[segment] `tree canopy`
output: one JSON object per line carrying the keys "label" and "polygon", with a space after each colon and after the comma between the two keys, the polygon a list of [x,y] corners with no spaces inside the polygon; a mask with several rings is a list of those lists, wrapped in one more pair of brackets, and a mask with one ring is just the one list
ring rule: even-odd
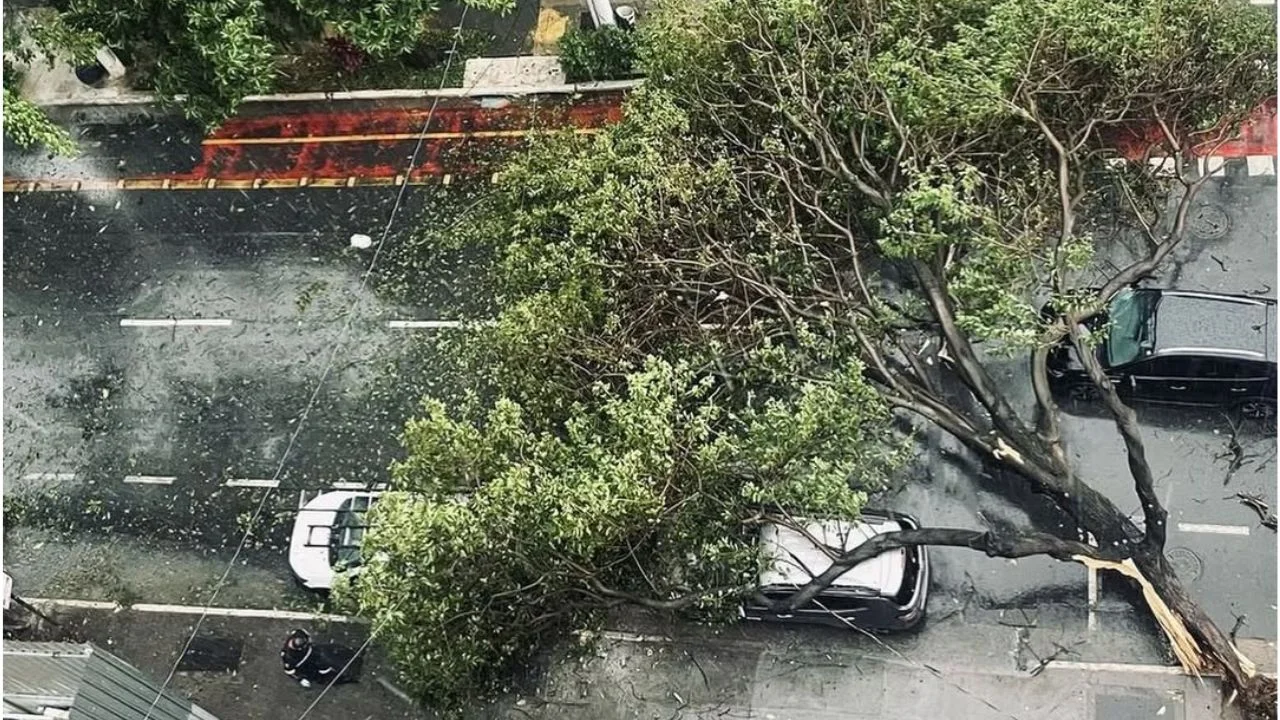
{"label": "tree canopy", "polygon": [[41,108],[20,94],[23,75],[18,66],[64,59],[74,62],[89,62],[102,40],[96,33],[74,30],[55,12],[43,8],[18,17],[7,13],[4,19],[3,98],[3,129],[5,136],[23,148],[41,146],[57,154],[72,154],[75,150],[74,142],[66,131],[52,121]]}
{"label": "tree canopy", "polygon": [[[386,58],[410,52],[425,34],[430,20],[439,7],[437,0],[195,0],[180,2],[163,0],[66,0],[61,9],[65,24],[76,31],[97,33],[105,43],[144,63],[159,97],[179,107],[190,118],[213,126],[232,114],[245,96],[270,92],[277,75],[276,59],[288,48],[301,41],[318,40],[323,29],[345,39],[371,58]],[[503,13],[514,6],[513,0],[471,0],[469,6]]]}
{"label": "tree canopy", "polygon": [[[1076,526],[1060,537],[1030,526],[1012,534],[946,527],[891,534],[841,559],[782,606],[797,607],[868,552],[907,544],[957,544],[1008,557],[1042,554],[1119,569],[1156,593],[1156,614],[1189,669],[1218,668],[1252,699],[1271,691],[1182,587],[1163,554],[1166,514],[1156,496],[1139,426],[1095,362],[1087,363],[1125,445],[1144,520],[1141,529],[1075,471],[1063,447],[1045,369],[1049,346],[1063,338],[1085,350],[1079,327],[1119,290],[1157,270],[1186,234],[1187,214],[1204,178],[1164,173],[1113,151],[1118,134],[1156,128],[1152,154],[1186,161],[1195,147],[1218,143],[1253,106],[1274,92],[1275,39],[1269,15],[1238,0],[871,0],[714,0],[658,7],[642,32],[641,55],[649,81],[627,101],[624,121],[595,136],[539,137],[509,165],[462,229],[437,232],[421,249],[475,245],[489,252],[495,313],[450,342],[471,393],[431,399],[404,433],[409,458],[393,470],[395,492],[376,507],[364,550],[372,563],[351,596],[378,623],[410,682],[424,699],[448,700],[478,677],[490,681],[574,615],[627,602],[668,609],[725,608],[749,595],[757,561],[749,542],[753,523],[818,513],[852,517],[904,459],[916,428],[939,427],[981,459],[1014,471],[1034,493],[1050,498]],[[1018,407],[1015,394],[995,381],[985,363],[994,351],[1030,356],[1034,408]],[[1123,231],[1143,238],[1146,255],[1115,271],[1094,260]],[[1046,298],[1059,310],[1050,318],[1037,311]],[[439,676],[458,657],[459,675]]]}

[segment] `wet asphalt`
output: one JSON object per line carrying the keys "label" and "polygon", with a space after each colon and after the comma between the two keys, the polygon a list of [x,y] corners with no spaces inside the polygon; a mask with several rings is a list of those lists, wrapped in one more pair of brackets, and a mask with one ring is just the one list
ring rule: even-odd
{"label": "wet asphalt", "polygon": [[[399,192],[397,188],[173,192],[7,193],[4,197],[4,466],[7,494],[32,490],[49,499],[36,513],[73,532],[111,530],[220,546],[235,540],[263,490],[226,487],[229,479],[279,479],[271,510],[279,534],[302,494],[341,482],[380,483],[398,452],[397,434],[423,394],[440,387],[432,340],[440,330],[392,330],[391,319],[449,319],[484,295],[463,257],[440,257],[430,270],[407,274],[398,254],[414,242],[418,228],[444,220],[467,202],[467,189],[408,188],[374,274],[364,279],[373,251],[351,248],[353,233],[380,237]],[[1241,636],[1275,638],[1276,538],[1233,494],[1256,493],[1275,508],[1275,437],[1242,437],[1245,462],[1227,477],[1229,425],[1220,413],[1140,407],[1150,456],[1171,514],[1169,552],[1195,594],[1225,628],[1242,616]],[[1179,288],[1275,295],[1275,179],[1240,176],[1212,181],[1203,194],[1207,240],[1180,252],[1161,284]],[[923,457],[912,482],[880,502],[935,526],[998,527],[1028,520],[1070,533],[1056,509],[1026,493],[1017,480],[968,464],[946,437],[929,438],[939,456]],[[1087,580],[1083,568],[1042,558],[999,561],[965,550],[934,550],[934,612],[972,604],[988,608],[1087,607]],[[1068,408],[1064,430],[1083,477],[1123,506],[1138,510],[1117,435],[1107,420],[1085,408]],[[1103,577],[1099,600],[1100,622],[1146,628],[1118,587]],[[995,364],[999,378],[1030,393],[1024,360]],[[168,318],[225,324],[181,327],[125,327],[120,321]],[[1178,524],[1232,527],[1230,532],[1183,531]],[[162,485],[125,483],[128,476],[174,479]],[[76,162],[110,164],[93,155]]]}
{"label": "wet asphalt", "polygon": [[[432,339],[440,330],[391,329],[390,320],[453,318],[473,294],[465,274],[441,271],[430,280],[411,275],[415,303],[400,303],[389,285],[407,282],[397,249],[412,241],[426,206],[440,203],[441,188],[408,188],[374,273],[365,278],[375,250],[350,247],[355,232],[380,239],[396,197],[394,187],[310,192],[149,192],[86,194],[6,194],[4,251],[5,473],[7,494],[38,488],[62,498],[61,518],[80,516],[90,527],[108,522],[125,531],[190,534],[218,544],[238,531],[237,517],[253,507],[260,491],[225,486],[232,479],[278,479],[281,508],[296,507],[300,491],[346,482],[372,484],[385,481],[403,422],[438,379],[432,373]],[[158,318],[184,322],[178,327],[135,327],[127,323]],[[165,484],[125,483],[128,476],[174,479]]]}
{"label": "wet asphalt", "polygon": [[[1170,514],[1166,553],[1191,591],[1225,630],[1237,628],[1241,637],[1276,638],[1277,533],[1261,525],[1257,514],[1241,503],[1236,493],[1255,494],[1276,511],[1276,438],[1248,426],[1236,428],[1242,451],[1237,467],[1232,471],[1232,420],[1221,410],[1137,405],[1148,456],[1157,479],[1156,490]],[[1204,238],[1182,246],[1151,286],[1275,297],[1276,239],[1276,178],[1249,176],[1232,162],[1226,177],[1210,179],[1197,199],[1195,228]],[[891,502],[925,522],[966,527],[1016,526],[1033,517],[1042,527],[1071,536],[1072,526],[1048,503],[1025,492],[1016,477],[1006,477],[943,452],[943,462],[930,461]],[[1088,608],[1087,573],[1081,568],[1046,559],[996,560],[963,550],[932,550],[939,586],[956,589],[962,599],[992,607],[1030,607],[1049,603]],[[1063,434],[1081,479],[1103,492],[1140,524],[1142,517],[1121,440],[1109,416],[1097,406],[1063,406]],[[1141,625],[1147,619],[1134,616],[1127,583],[1100,575],[1098,605],[1100,622]],[[1012,399],[1028,418],[1033,404],[1027,359],[989,361],[1000,386],[1018,391]],[[1135,246],[1124,241],[1096,263],[1100,270],[1125,263]],[[955,451],[955,443],[944,437],[934,442],[945,451]]]}

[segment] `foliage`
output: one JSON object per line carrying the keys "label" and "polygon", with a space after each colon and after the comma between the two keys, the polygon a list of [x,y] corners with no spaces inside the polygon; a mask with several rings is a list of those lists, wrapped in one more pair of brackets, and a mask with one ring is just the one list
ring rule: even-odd
{"label": "foliage", "polygon": [[[987,4],[956,0],[924,6],[912,0],[840,6],[816,0],[776,0],[748,8],[736,0],[721,0],[689,8],[665,7],[657,14],[643,58],[649,75],[676,89],[699,129],[743,139],[765,138],[746,152],[768,172],[796,169],[796,161],[813,161],[818,172],[776,177],[802,196],[823,189],[805,213],[837,220],[874,211],[878,249],[894,259],[932,260],[940,250],[949,258],[952,298],[974,339],[1004,338],[1024,347],[1036,337],[1028,290],[1067,276],[1087,262],[1091,240],[1080,235],[1074,218],[1095,212],[1113,173],[1104,164],[1111,130],[1164,121],[1180,142],[1190,133],[1231,122],[1270,94],[1270,52],[1275,45],[1265,14],[1226,0],[1199,4],[1190,0],[1147,0],[1136,5],[1108,0],[1004,0]],[[1059,195],[1060,165],[1054,142],[1068,150],[1066,206]],[[1141,179],[1133,191],[1139,198],[1168,192]],[[1197,27],[1237,27],[1239,34],[1202,33]]]}
{"label": "foliage", "polygon": [[[362,551],[370,563],[351,595],[376,620],[412,689],[433,702],[450,703],[491,687],[551,633],[622,598],[642,596],[707,617],[728,618],[751,585],[757,567],[751,529],[765,507],[786,514],[856,517],[870,492],[883,488],[902,458],[887,406],[880,401],[846,342],[800,327],[784,343],[772,340],[778,328],[766,322],[707,344],[703,328],[665,326],[680,299],[655,297],[640,279],[617,269],[636,264],[664,229],[647,223],[662,207],[682,203],[688,216],[710,217],[733,198],[724,195],[723,171],[681,167],[676,148],[685,124],[662,97],[642,93],[621,124],[589,139],[566,134],[541,137],[500,176],[495,192],[477,206],[469,224],[433,238],[438,251],[487,239],[500,307],[495,323],[475,323],[454,353],[475,391],[451,402],[429,399],[403,435],[408,457],[393,468],[393,484],[401,493],[379,503]],[[657,317],[650,323],[620,326],[618,317],[636,317],[642,304]]]}
{"label": "foliage", "polygon": [[[861,441],[850,453],[837,443],[874,437],[885,413],[866,392],[857,366],[832,375],[831,385],[811,385],[730,418],[714,376],[696,376],[691,365],[653,359],[616,389],[600,384],[593,407],[578,406],[563,426],[551,429],[506,398],[484,408],[473,402],[453,415],[443,403],[430,400],[404,433],[409,458],[392,469],[397,491],[376,504],[363,548],[368,563],[352,593],[364,612],[374,617],[414,692],[436,703],[451,703],[491,688],[544,637],[622,593],[647,592],[666,600],[692,594],[704,610],[724,613],[750,586],[756,558],[745,523],[759,502],[819,513],[857,514],[866,494],[849,486],[852,474],[861,487],[877,487],[889,463],[867,458]],[[870,401],[866,404],[831,402],[846,389]]]}
{"label": "foliage", "polygon": [[[1165,522],[1132,412],[1108,395],[1143,508],[1145,530],[1077,476],[1063,449],[1045,374],[1046,342],[1071,331],[1092,309],[1041,319],[1032,296],[1047,295],[1075,308],[1107,248],[1095,219],[1112,197],[1143,235],[1149,255],[1104,278],[1103,297],[1155,268],[1181,240],[1198,181],[1159,178],[1141,160],[1113,168],[1115,134],[1157,126],[1159,153],[1181,155],[1273,91],[1275,41],[1264,13],[1237,1],[1147,0],[875,0],[715,0],[658,8],[640,52],[650,82],[629,98],[622,123],[592,137],[558,134],[537,138],[502,172],[467,224],[424,233],[418,251],[470,249],[486,253],[496,317],[477,316],[449,353],[472,390],[462,398],[434,398],[405,430],[407,459],[392,472],[401,494],[379,506],[364,548],[371,567],[353,593],[380,625],[411,686],[424,697],[449,700],[486,685],[575,616],[624,600],[656,608],[723,610],[748,590],[753,568],[749,529],[762,512],[854,515],[886,480],[911,438],[896,429],[914,420],[945,430],[985,462],[1003,464],[1110,552],[1128,555],[1224,668],[1240,668],[1224,637],[1178,586],[1162,554]],[[978,354],[994,346],[1030,352],[1037,418],[1024,419]],[[969,393],[944,392],[937,347],[950,353],[946,369]],[[985,544],[993,555],[1027,545],[1029,536]],[[1202,32],[1205,27],[1233,27],[1237,37]]]}
{"label": "foliage", "polygon": [[464,29],[455,46],[453,29],[429,28],[409,53],[383,58],[372,57],[343,38],[332,38],[322,46],[310,45],[305,47],[299,55],[282,59],[274,90],[278,92],[343,91],[389,88],[437,88],[443,86],[460,86],[464,76],[466,60],[481,55],[489,44],[488,36],[480,31]]}
{"label": "foliage", "polygon": [[3,116],[4,120],[4,135],[22,147],[44,146],[51,152],[63,155],[69,155],[75,152],[77,146],[66,131],[52,122],[43,110],[30,101],[23,98],[14,90],[6,86],[4,92]]}
{"label": "foliage", "polygon": [[75,152],[76,146],[68,133],[54,123],[42,109],[19,95],[22,77],[17,65],[29,66],[37,61],[51,63],[58,58],[64,58],[74,63],[91,63],[101,40],[94,32],[76,32],[67,25],[57,13],[42,9],[23,13],[19,18],[5,17],[3,80],[4,93],[3,126],[5,135],[22,147],[42,146],[56,154],[68,155]]}
{"label": "foliage", "polygon": [[[393,60],[418,49],[430,31],[429,22],[438,6],[436,0],[196,0],[178,3],[161,0],[69,0],[62,16],[68,29],[78,33],[98,33],[110,47],[119,48],[139,66],[147,67],[151,86],[162,99],[181,108],[188,117],[211,127],[232,114],[245,96],[267,92],[275,86],[278,56],[296,43],[316,40],[324,27],[375,61]],[[473,0],[470,6],[503,13],[515,5],[511,0]]]}
{"label": "foliage", "polygon": [[561,65],[569,82],[598,81],[624,79],[633,76],[637,50],[637,36],[635,32],[616,26],[607,26],[587,31],[574,27],[559,40],[559,54]]}

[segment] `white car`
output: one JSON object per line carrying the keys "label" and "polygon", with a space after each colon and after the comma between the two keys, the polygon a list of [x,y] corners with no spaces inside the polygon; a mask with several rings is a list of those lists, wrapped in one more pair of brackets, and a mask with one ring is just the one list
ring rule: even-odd
{"label": "white car", "polygon": [[347,572],[350,576],[358,572],[360,564],[360,543],[366,526],[367,510],[381,493],[361,491],[333,491],[319,495],[301,507],[292,532],[289,550],[290,570],[301,585],[310,590],[327,591],[331,589],[337,572]]}
{"label": "white car", "polygon": [[[785,614],[780,614],[753,600],[743,606],[743,615],[750,620],[821,624],[839,628],[857,628],[882,632],[908,630],[920,624],[925,618],[930,578],[929,556],[925,546],[889,550],[858,564],[838,577],[810,603]],[[833,559],[821,545],[848,552],[879,534],[919,528],[918,521],[904,514],[867,510],[857,522],[831,519],[813,519],[802,521],[807,535],[789,527],[773,524],[762,525],[759,538],[765,556],[758,582],[761,594],[768,600],[784,600],[832,565]]]}

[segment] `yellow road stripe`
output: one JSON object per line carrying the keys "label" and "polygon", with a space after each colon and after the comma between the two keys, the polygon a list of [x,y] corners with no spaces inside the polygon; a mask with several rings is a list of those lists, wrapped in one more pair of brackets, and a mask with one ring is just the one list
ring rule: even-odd
{"label": "yellow road stripe", "polygon": [[224,179],[129,178],[108,180],[64,180],[54,179],[26,180],[3,180],[3,193],[125,191],[184,190],[234,190],[320,188],[375,187],[402,185],[423,186],[439,183],[449,184],[453,176],[419,176],[406,179],[402,174],[394,177],[331,177]]}
{"label": "yellow road stripe", "polygon": [[[203,146],[279,145],[292,144],[370,142],[405,141],[416,141],[420,137],[425,140],[502,138],[519,138],[531,134],[532,130],[496,130],[461,132],[442,132],[422,134],[411,133],[319,136],[285,137],[217,138],[209,138],[202,141]],[[600,128],[574,128],[575,134],[594,134],[600,132]]]}
{"label": "yellow road stripe", "polygon": [[[411,140],[417,140],[419,133],[413,132],[395,132],[384,135],[320,135],[297,137],[211,137],[201,142],[201,145],[213,146],[224,145],[306,145],[313,142],[391,142]],[[479,129],[471,132],[430,132],[421,136],[423,140],[471,140],[475,138],[498,137],[524,137],[534,131],[527,129]],[[600,128],[572,128],[576,135],[593,135],[600,132]]]}

